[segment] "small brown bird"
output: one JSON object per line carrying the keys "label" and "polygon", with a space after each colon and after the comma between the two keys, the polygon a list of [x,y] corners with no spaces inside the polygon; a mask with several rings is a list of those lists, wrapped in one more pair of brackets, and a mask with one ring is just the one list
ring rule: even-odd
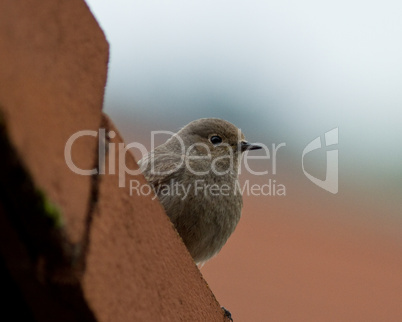
{"label": "small brown bird", "polygon": [[192,121],[164,143],[156,148],[138,162],[145,177],[153,188],[161,203],[196,263],[201,265],[218,253],[233,232],[240,219],[243,201],[238,182],[238,176],[241,157],[244,151],[248,150],[261,149],[258,145],[248,143],[240,130],[232,124],[224,120],[213,118],[206,118]]}

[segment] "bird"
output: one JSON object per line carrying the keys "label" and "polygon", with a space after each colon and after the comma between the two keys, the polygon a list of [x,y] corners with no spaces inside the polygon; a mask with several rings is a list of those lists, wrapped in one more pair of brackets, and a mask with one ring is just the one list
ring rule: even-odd
{"label": "bird", "polygon": [[239,172],[241,157],[245,151],[261,149],[260,145],[248,143],[244,135],[239,128],[226,120],[215,118],[203,118],[191,122],[174,134],[164,143],[158,146],[143,157],[138,163],[141,171],[153,189],[163,207],[196,264],[201,266],[219,252],[235,229],[240,219],[243,203],[239,182]]}

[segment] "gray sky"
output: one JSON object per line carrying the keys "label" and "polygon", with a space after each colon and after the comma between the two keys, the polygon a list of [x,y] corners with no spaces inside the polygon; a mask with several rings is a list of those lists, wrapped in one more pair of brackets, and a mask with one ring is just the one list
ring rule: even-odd
{"label": "gray sky", "polygon": [[225,118],[257,135],[297,146],[297,153],[312,139],[335,127],[339,127],[340,149],[349,172],[365,170],[373,173],[380,167],[380,173],[401,168],[402,112],[402,1],[339,1],[335,2],[313,1],[177,1],[155,1],[91,0],[87,1],[105,32],[111,47],[111,56],[105,108],[113,116],[123,115],[135,121],[140,114],[145,119],[159,118],[177,127],[199,117],[215,116]]}

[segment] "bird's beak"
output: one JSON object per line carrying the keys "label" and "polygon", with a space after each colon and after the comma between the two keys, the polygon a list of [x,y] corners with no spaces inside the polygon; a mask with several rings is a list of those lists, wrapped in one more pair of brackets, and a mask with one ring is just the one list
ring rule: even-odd
{"label": "bird's beak", "polygon": [[247,150],[254,150],[261,149],[262,147],[258,145],[249,143],[250,142],[245,141],[241,141],[241,143],[239,145],[239,149],[242,153],[243,152]]}

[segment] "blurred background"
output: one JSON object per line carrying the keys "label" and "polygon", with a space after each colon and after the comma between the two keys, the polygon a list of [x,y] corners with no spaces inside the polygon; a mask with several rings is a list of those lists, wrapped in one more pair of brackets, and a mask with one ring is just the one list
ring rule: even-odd
{"label": "blurred background", "polygon": [[[109,72],[104,107],[122,133],[127,143],[137,141],[150,148],[150,131],[155,130],[176,131],[192,120],[203,117],[218,117],[228,120],[242,129],[249,141],[265,143],[272,150],[272,145],[287,144],[278,150],[275,175],[272,170],[272,159],[252,160],[249,166],[254,170],[269,170],[266,176],[252,176],[243,168],[241,181],[260,185],[269,182],[284,186],[287,195],[245,196],[243,216],[237,229],[218,256],[206,264],[201,271],[221,305],[225,306],[238,321],[402,321],[402,316],[402,118],[402,1],[338,1],[333,3],[314,1],[186,1],[182,0],[160,1],[86,0],[104,31],[110,46]],[[305,171],[325,181],[326,151],[339,149],[339,192],[333,194],[315,185],[302,172],[302,152],[308,143],[336,127],[339,132],[339,144],[315,150],[304,157]],[[252,151],[253,155],[265,155],[260,151]]]}

